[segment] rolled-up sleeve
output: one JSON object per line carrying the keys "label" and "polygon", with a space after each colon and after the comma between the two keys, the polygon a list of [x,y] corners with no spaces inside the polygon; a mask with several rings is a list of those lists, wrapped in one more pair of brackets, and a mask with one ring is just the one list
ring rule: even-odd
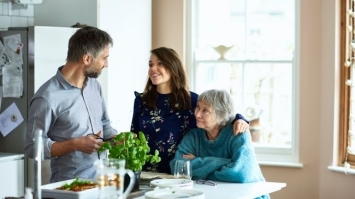
{"label": "rolled-up sleeve", "polygon": [[36,130],[41,130],[42,132],[43,146],[44,158],[47,159],[51,158],[51,146],[55,142],[48,137],[48,132],[51,125],[53,114],[50,103],[46,99],[38,97],[31,100],[29,111],[29,117],[27,125],[26,140],[25,151],[28,156],[32,158],[34,157],[34,139]]}

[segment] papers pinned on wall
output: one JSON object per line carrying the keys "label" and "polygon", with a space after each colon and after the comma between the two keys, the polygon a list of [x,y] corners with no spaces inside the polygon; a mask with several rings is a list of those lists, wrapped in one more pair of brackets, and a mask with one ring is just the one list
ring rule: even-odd
{"label": "papers pinned on wall", "polygon": [[1,70],[5,65],[10,63],[11,61],[6,51],[5,47],[1,41],[0,42],[0,76],[1,74]]}
{"label": "papers pinned on wall", "polygon": [[2,76],[3,74],[2,83],[3,87],[2,88],[2,97],[7,97],[20,98],[23,94],[23,69],[22,67],[23,63],[23,59],[22,52],[23,44],[21,41],[21,34],[16,34],[3,37],[4,44],[0,42],[0,71]]}
{"label": "papers pinned on wall", "polygon": [[8,36],[7,36],[3,38],[6,51],[12,63],[15,63],[21,65],[23,64],[23,60],[22,51],[23,43],[21,42],[21,38],[20,34],[16,34]]}
{"label": "papers pinned on wall", "polygon": [[23,92],[23,74],[22,65],[18,65],[12,62],[12,63],[5,65],[2,70],[3,76],[2,80],[3,90],[3,97],[10,97],[19,98],[22,96]]}

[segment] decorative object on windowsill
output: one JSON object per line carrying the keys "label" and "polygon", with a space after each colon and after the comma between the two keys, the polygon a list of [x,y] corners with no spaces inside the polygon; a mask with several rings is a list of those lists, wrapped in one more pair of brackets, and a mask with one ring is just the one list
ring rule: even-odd
{"label": "decorative object on windowsill", "polygon": [[[275,78],[274,73],[270,72],[256,81],[254,95],[254,101],[251,105],[246,108],[245,113],[246,119],[248,119],[250,123],[249,122],[249,127],[252,138],[253,143],[260,143],[260,138],[265,136],[265,129],[263,125],[262,126],[261,115],[263,112],[262,106],[258,106],[260,105],[261,98],[260,100],[263,90],[263,86],[265,81],[273,81],[273,78]],[[273,88],[270,89],[273,90]]]}
{"label": "decorative object on windowsill", "polygon": [[259,118],[262,113],[262,109],[257,105],[252,105],[254,106],[250,106],[245,109],[245,116],[247,120],[251,121],[255,119]]}
{"label": "decorative object on windowsill", "polygon": [[213,45],[212,47],[215,51],[219,53],[220,57],[218,60],[226,60],[225,55],[230,49],[234,47],[234,45],[228,46],[223,45],[219,45],[214,47]]}
{"label": "decorative object on windowsill", "polygon": [[[140,131],[137,136],[134,132],[123,132],[119,134],[114,138],[110,141],[103,143],[98,151],[99,155],[100,154],[108,149],[108,157],[111,158],[125,159],[126,161],[125,168],[131,170],[135,173],[136,177],[136,182],[134,187],[132,191],[139,190],[140,174],[144,165],[148,162],[152,164],[160,162],[161,158],[159,156],[159,151],[155,150],[154,154],[149,154],[150,148],[144,134]],[[128,185],[129,183],[129,179],[125,178],[124,183]]]}
{"label": "decorative object on windowsill", "polygon": [[260,122],[260,118],[255,118],[257,119],[254,119],[250,121],[249,122],[250,127],[249,127],[251,135],[252,141],[252,142],[256,143],[260,143],[260,138],[262,134],[262,126]]}
{"label": "decorative object on windowsill", "polygon": [[245,112],[245,116],[249,121],[249,127],[253,143],[259,143],[260,141],[262,126],[260,122],[260,117],[262,113],[262,109],[259,106],[255,105],[254,106],[250,106],[246,108]]}

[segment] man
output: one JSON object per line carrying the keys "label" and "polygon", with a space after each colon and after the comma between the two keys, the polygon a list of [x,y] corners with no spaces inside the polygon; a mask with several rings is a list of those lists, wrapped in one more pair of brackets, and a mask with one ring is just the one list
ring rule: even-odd
{"label": "man", "polygon": [[113,41],[109,34],[99,29],[92,27],[85,27],[76,31],[69,41],[66,64],[58,69],[57,74],[43,84],[35,94],[30,103],[29,116],[26,135],[26,143],[25,150],[27,155],[32,158],[34,157],[34,132],[39,129],[43,131],[43,141],[44,159],[51,159],[51,177],[50,182],[54,182],[71,179],[78,177],[91,179],[95,178],[96,170],[93,163],[99,158],[97,152],[102,143],[102,139],[114,137],[118,132],[110,126],[110,122],[103,97],[101,87],[97,79],[103,69],[108,66],[109,48],[113,45]]}

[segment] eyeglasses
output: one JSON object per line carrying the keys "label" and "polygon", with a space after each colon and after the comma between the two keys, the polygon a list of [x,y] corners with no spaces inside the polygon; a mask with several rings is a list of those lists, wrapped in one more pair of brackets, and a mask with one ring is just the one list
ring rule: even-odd
{"label": "eyeglasses", "polygon": [[203,180],[199,179],[201,180],[196,180],[196,183],[199,184],[203,184],[212,186],[216,186],[217,184],[218,183],[208,180]]}

